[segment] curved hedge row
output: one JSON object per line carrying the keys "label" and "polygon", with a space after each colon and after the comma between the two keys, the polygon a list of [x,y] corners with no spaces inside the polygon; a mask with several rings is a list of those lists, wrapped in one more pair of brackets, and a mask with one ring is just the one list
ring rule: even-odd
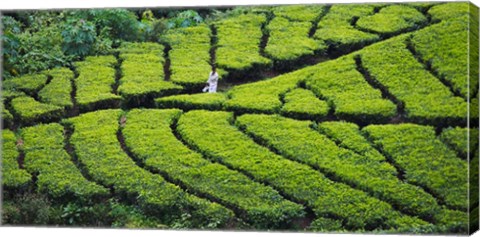
{"label": "curved hedge row", "polygon": [[361,58],[363,65],[369,72],[375,80],[383,86],[394,96],[404,104],[407,120],[419,123],[423,123],[439,125],[449,125],[466,123],[467,117],[467,104],[462,98],[454,96],[451,91],[436,78],[425,69],[423,65],[418,62],[406,47],[405,41],[408,36],[401,36],[368,47],[360,52]]}
{"label": "curved hedge row", "polygon": [[127,124],[122,130],[127,145],[131,151],[145,163],[147,167],[165,173],[170,177],[184,184],[190,190],[204,194],[238,210],[239,216],[247,222],[260,229],[277,228],[285,228],[294,220],[304,215],[302,206],[288,201],[281,197],[278,192],[267,186],[252,181],[247,177],[240,173],[230,170],[224,166],[206,160],[199,154],[190,150],[178,140],[173,133],[171,127],[175,121],[181,114],[181,110],[133,110],[127,114]]}
{"label": "curved hedge row", "polygon": [[[314,55],[315,53],[326,49],[326,45],[322,42],[309,37],[309,33],[312,26],[312,22],[292,22],[285,18],[276,16],[273,20],[271,20],[266,28],[269,32],[269,36],[267,44],[265,48],[265,53],[277,62],[280,61],[293,61],[303,56]],[[321,11],[317,13],[320,15]]]}
{"label": "curved hedge row", "polygon": [[233,213],[222,206],[186,193],[178,187],[165,181],[161,176],[153,174],[139,167],[135,163],[122,149],[116,135],[119,128],[118,120],[121,114],[121,110],[104,110],[83,114],[65,121],[75,129],[70,141],[74,146],[79,160],[85,167],[91,177],[96,181],[106,186],[114,188],[115,192],[129,199],[139,201],[146,212],[162,217],[180,218],[181,213],[188,213],[195,227],[218,228],[223,226],[230,222],[233,217]]}
{"label": "curved hedge row", "polygon": [[355,48],[362,47],[367,44],[376,41],[380,39],[378,35],[360,31],[350,24],[356,19],[373,14],[375,9],[380,5],[370,4],[338,4],[332,6],[329,11],[318,23],[316,32],[314,36],[316,38],[325,41],[327,44],[337,48],[341,47],[343,51],[348,52]]}
{"label": "curved hedge row", "polygon": [[28,96],[15,97],[17,98],[12,99],[11,104],[13,114],[20,119],[21,124],[25,125],[29,125],[44,121],[49,121],[63,117],[65,113],[64,108],[55,105],[43,103],[37,101],[33,98]]}
{"label": "curved hedge row", "polygon": [[62,107],[67,110],[73,107],[73,104],[71,99],[72,85],[72,81],[74,78],[74,73],[70,69],[66,68],[57,68],[49,70],[44,73],[52,78],[49,84],[48,84],[39,91],[38,95],[41,101],[47,103]]}
{"label": "curved hedge row", "polygon": [[269,184],[294,199],[304,203],[313,209],[318,216],[339,218],[343,220],[344,226],[349,229],[366,229],[395,227],[406,224],[411,225],[422,225],[427,224],[419,219],[401,215],[392,209],[390,205],[379,200],[368,196],[363,192],[338,183],[333,182],[317,171],[305,165],[294,162],[277,155],[265,148],[256,144],[247,136],[230,124],[233,118],[230,113],[224,112],[190,111],[180,117],[178,131],[187,143],[199,149],[203,154],[228,166],[246,173],[259,181]]}
{"label": "curved hedge row", "polygon": [[427,188],[443,199],[447,205],[463,210],[467,210],[467,203],[468,199],[467,194],[468,182],[467,171],[468,167],[466,162],[458,158],[454,152],[446,147],[440,140],[436,138],[434,129],[429,126],[424,126],[412,124],[402,124],[400,125],[371,125],[362,129],[374,143],[378,147],[386,154],[392,157],[395,161],[405,172],[405,177],[409,182],[417,184]]}
{"label": "curved hedge row", "polygon": [[113,68],[117,61],[114,56],[91,56],[85,58],[85,61],[77,62],[75,63],[76,69],[79,75],[75,80],[76,90],[76,100],[80,110],[83,111],[88,111],[96,109],[117,107],[120,103],[121,97],[113,93],[112,87],[115,83],[115,69]]}
{"label": "curved hedge row", "polygon": [[108,189],[91,182],[84,178],[78,169],[70,159],[70,157],[64,149],[64,127],[56,123],[38,125],[31,127],[22,128],[21,135],[24,140],[24,144],[23,149],[25,153],[25,157],[24,164],[26,169],[31,173],[38,174],[36,183],[39,191],[47,193],[55,198],[67,198],[72,195],[83,200],[87,200],[96,197],[107,196],[109,193]]}
{"label": "curved hedge row", "polygon": [[469,158],[470,160],[473,159],[473,155],[475,151],[478,146],[478,140],[479,132],[478,128],[470,128],[472,129],[457,127],[454,128],[450,127],[443,130],[439,138],[452,149],[456,151],[460,156],[462,158],[466,160]]}
{"label": "curved hedge row", "polygon": [[362,156],[350,150],[338,147],[333,141],[311,129],[311,122],[299,121],[281,117],[277,115],[244,115],[237,118],[237,124],[247,132],[269,147],[273,148],[285,157],[307,164],[339,179],[380,199],[390,203],[402,211],[411,215],[417,215],[426,219],[433,218],[440,209],[433,197],[418,187],[406,184],[397,179],[395,168],[388,163],[374,159],[370,160],[368,156]]}
{"label": "curved hedge row", "polygon": [[286,93],[283,99],[285,103],[281,109],[280,113],[288,117],[300,119],[320,120],[324,118],[328,115],[330,108],[326,101],[318,99],[312,91],[298,88],[293,90]]}
{"label": "curved hedge row", "polygon": [[228,70],[241,71],[257,68],[265,67],[271,65],[271,60],[260,55],[259,47],[262,36],[261,26],[266,23],[266,17],[261,14],[244,14],[213,23],[217,29],[218,47],[216,51],[216,63],[218,67]]}
{"label": "curved hedge row", "polygon": [[20,91],[24,92],[31,96],[38,92],[47,82],[48,80],[48,76],[42,73],[37,73],[39,74],[31,74],[2,81],[2,86],[3,90],[8,90],[13,92]]}
{"label": "curved hedge row", "polygon": [[386,122],[392,117],[396,115],[396,105],[386,99],[382,98],[380,90],[374,88],[366,81],[361,73],[357,69],[354,58],[346,56],[336,60],[320,64],[316,66],[317,70],[312,76],[305,80],[306,87],[312,90],[319,98],[324,98],[332,105],[335,115],[341,119],[363,123],[382,122]]}
{"label": "curved hedge row", "polygon": [[221,93],[202,93],[200,94],[190,94],[176,95],[165,97],[155,99],[155,103],[158,108],[179,108],[183,110],[201,109],[210,110],[220,110],[223,108],[223,104],[227,99],[226,95]]}
{"label": "curved hedge row", "polygon": [[17,149],[17,140],[14,133],[7,129],[2,129],[2,165],[1,169],[2,173],[2,187],[5,189],[17,189],[26,187],[30,183],[32,178],[30,174],[24,169],[20,169],[19,165],[18,160],[19,153]]}
{"label": "curved hedge row", "polygon": [[272,8],[274,15],[278,17],[282,17],[288,19],[289,21],[312,22],[316,21],[326,10],[326,5],[310,4],[306,4],[302,5],[291,5],[277,6]]}
{"label": "curved hedge row", "polygon": [[384,35],[391,35],[396,34],[410,30],[415,29],[421,25],[427,23],[427,19],[422,13],[418,11],[413,7],[406,5],[391,5],[381,9],[378,13],[373,15],[361,17],[356,24],[359,28],[364,30],[373,32]]}

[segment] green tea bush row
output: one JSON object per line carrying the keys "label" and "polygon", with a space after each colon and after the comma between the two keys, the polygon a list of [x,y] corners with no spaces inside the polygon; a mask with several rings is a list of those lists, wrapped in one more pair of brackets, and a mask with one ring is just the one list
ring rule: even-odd
{"label": "green tea bush row", "polygon": [[[478,211],[479,199],[479,154],[478,145],[473,154],[475,154],[474,155],[470,161],[469,166],[469,194],[470,206],[469,204],[470,210],[471,210],[476,207],[477,207],[477,211]],[[479,213],[477,212],[476,216],[478,217]]]}
{"label": "green tea bush row", "polygon": [[266,54],[277,62],[278,61],[292,61],[308,55],[313,55],[318,51],[326,49],[326,45],[322,42],[309,37],[309,31],[312,26],[312,22],[292,22],[285,18],[276,16],[267,26],[267,29],[269,33],[269,38],[265,50]]}
{"label": "green tea bush row", "polygon": [[201,94],[192,94],[176,95],[159,98],[155,99],[155,103],[158,108],[179,108],[183,110],[201,109],[210,110],[220,110],[223,108],[223,104],[227,99],[226,95],[221,93],[203,93]]}
{"label": "green tea bush row", "polygon": [[290,117],[300,119],[320,120],[326,117],[328,113],[330,108],[326,101],[318,99],[312,91],[298,88],[293,90],[286,93],[284,97],[285,104],[281,109],[281,114]]}
{"label": "green tea bush row", "polygon": [[305,80],[306,87],[312,90],[318,97],[323,98],[329,102],[334,109],[336,116],[342,119],[363,123],[382,122],[386,122],[396,114],[396,105],[390,101],[382,98],[381,91],[372,87],[364,78],[362,74],[356,69],[355,60],[351,57],[344,57],[334,61],[323,63],[317,66],[317,72]]}
{"label": "green tea bush row", "polygon": [[450,2],[448,3],[435,5],[429,9],[428,13],[432,18],[433,21],[440,21],[447,20],[451,18],[455,18],[469,14],[469,11],[472,6],[470,3],[466,2]]}
{"label": "green tea bush row", "polygon": [[66,68],[56,68],[46,71],[45,73],[52,78],[49,84],[48,84],[40,90],[38,94],[41,101],[47,103],[59,106],[69,110],[73,105],[71,98],[72,85],[71,83],[74,78],[74,74],[70,69]]}
{"label": "green tea bush row", "polygon": [[17,159],[19,155],[19,151],[17,149],[17,140],[15,134],[11,131],[7,129],[3,129],[2,132],[2,185],[4,189],[14,189],[25,188],[31,181],[31,175],[25,170],[20,168]]}
{"label": "green tea bush row", "polygon": [[244,175],[216,163],[212,163],[202,157],[202,155],[189,149],[178,140],[173,133],[171,127],[177,117],[181,116],[181,111],[177,109],[171,110],[133,110],[128,113],[126,126],[122,131],[125,137],[125,141],[130,150],[145,163],[147,167],[166,173],[170,177],[186,185],[189,190],[206,194],[238,210],[242,218],[256,227],[261,229],[278,227],[304,215],[303,206],[287,201],[271,188],[252,181]]}
{"label": "green tea bush row", "polygon": [[275,115],[243,115],[237,119],[237,123],[248,133],[274,149],[284,156],[318,169],[360,189],[379,199],[386,201],[405,213],[419,216],[423,218],[432,218],[440,209],[433,197],[418,187],[404,183],[396,177],[397,172],[393,166],[386,162],[372,159],[368,156],[363,156],[348,149],[338,147],[334,142],[323,135],[311,129],[311,122],[294,120]]}
{"label": "green tea bush row", "polygon": [[[5,85],[4,88],[1,93],[2,100],[7,101],[11,101],[11,99],[22,96],[24,96],[27,94],[23,93],[25,92],[17,91],[13,88],[5,90]],[[5,83],[4,81],[3,83]]]}
{"label": "green tea bush row", "polygon": [[404,104],[407,119],[419,123],[423,123],[439,125],[446,125],[466,123],[467,117],[467,105],[463,98],[455,97],[450,90],[424,68],[424,66],[416,60],[410,51],[406,48],[405,41],[408,36],[404,36],[391,39],[384,42],[373,45],[361,51],[361,60],[363,65],[369,72],[374,79],[400,101]]}
{"label": "green tea bush row", "polygon": [[261,26],[266,23],[266,17],[262,14],[244,14],[216,22],[215,21],[215,26],[217,29],[217,36],[218,38],[216,54],[216,63],[218,67],[228,70],[242,71],[260,67],[266,67],[271,65],[271,60],[260,55],[259,47],[262,36]]}
{"label": "green tea bush row", "polygon": [[159,175],[153,174],[139,167],[122,149],[116,135],[119,127],[118,120],[121,114],[121,110],[100,110],[69,119],[66,123],[70,124],[74,129],[71,140],[79,160],[85,167],[91,177],[97,182],[109,187],[113,187],[117,195],[121,195],[128,199],[137,200],[144,210],[150,214],[162,217],[172,217],[188,214],[196,224],[196,227],[202,226],[210,228],[219,228],[229,222],[233,216],[232,212],[222,206],[186,193],[177,186],[167,182]]}
{"label": "green tea bush row", "polygon": [[[472,97],[478,86],[478,67],[472,67],[473,73],[477,78],[473,78],[469,81],[467,76],[469,61],[464,57],[469,54],[469,42],[468,11],[464,15],[456,18],[445,20],[440,23],[414,33],[411,41],[416,51],[423,61],[427,62],[438,75],[450,83],[453,89],[465,98]],[[473,49],[470,53],[474,53]]]}
{"label": "green tea bush row", "polygon": [[46,84],[48,79],[47,75],[46,75],[42,73],[37,73],[39,74],[31,74],[9,79],[2,82],[2,86],[4,90],[9,90],[14,92],[17,91],[21,91],[26,93],[30,95],[34,95],[36,93]]}
{"label": "green tea bush row", "polygon": [[356,25],[361,29],[377,33],[384,35],[391,35],[415,29],[427,22],[427,18],[423,14],[412,7],[407,5],[391,5],[381,9],[378,13],[373,15],[367,16],[362,17],[358,20]]}
{"label": "green tea bush row", "polygon": [[28,125],[33,124],[37,122],[45,121],[49,121],[60,118],[65,114],[64,108],[55,105],[43,103],[37,101],[33,98],[28,96],[23,96],[12,99],[11,103],[12,111],[20,120],[21,124]]}
{"label": "green tea bush row", "polygon": [[205,85],[211,70],[210,59],[210,48],[211,32],[207,24],[193,27],[173,29],[163,36],[168,43],[172,48],[169,52],[170,62],[171,60],[170,69],[171,71],[170,80],[188,88],[197,88]]}
{"label": "green tea bush row", "polygon": [[479,132],[478,128],[472,128],[450,127],[443,130],[440,136],[440,139],[451,148],[457,152],[462,158],[466,160],[469,156],[471,160],[473,157],[471,156],[478,146],[478,142]]}
{"label": "green tea bush row", "polygon": [[274,78],[252,83],[237,86],[228,91],[229,98],[224,105],[226,109],[240,113],[276,113],[280,112],[282,105],[282,101],[280,100],[280,96],[290,90],[296,88],[300,80],[308,78],[316,69],[313,67],[306,67],[306,68],[278,76]]}
{"label": "green tea bush row", "polygon": [[305,5],[287,5],[274,7],[271,9],[276,17],[281,17],[286,18],[291,21],[312,22],[316,21],[324,12],[326,10],[326,6],[324,5],[313,4],[309,5],[303,4]]}
{"label": "green tea bush row", "polygon": [[402,124],[400,125],[372,125],[365,127],[362,131],[366,133],[376,146],[380,148],[386,155],[390,156],[405,173],[405,179],[411,183],[417,184],[430,190],[443,200],[448,206],[463,210],[467,210],[467,203],[468,199],[467,194],[468,183],[467,176],[467,163],[457,157],[454,151],[450,149],[438,139],[436,138],[434,129],[429,126],[424,126],[412,124]]}
{"label": "green tea bush row", "polygon": [[10,127],[12,123],[14,120],[13,116],[10,112],[10,111],[5,108],[4,100],[2,99],[0,100],[0,104],[1,118],[3,123],[2,124],[4,128],[6,127]]}
{"label": "green tea bush row", "polygon": [[319,22],[314,37],[317,39],[325,41],[329,45],[347,52],[353,49],[362,47],[369,43],[377,41],[380,39],[378,35],[361,31],[355,28],[350,23],[355,19],[373,14],[374,10],[377,5],[371,4],[336,4],[331,7],[329,11]]}
{"label": "green tea bush row", "polygon": [[164,46],[161,44],[156,43],[152,42],[140,42],[142,43],[134,42],[122,42],[121,46],[115,51],[119,52],[121,54],[142,54],[149,53],[157,55],[163,55],[164,51]]}
{"label": "green tea bush row", "polygon": [[48,193],[53,198],[64,198],[72,196],[85,200],[95,197],[108,196],[109,190],[85,179],[82,175],[80,171],[71,160],[70,156],[64,149],[64,128],[60,124],[54,123],[49,124],[43,124],[25,128],[22,128],[21,133],[24,143],[23,149],[25,153],[24,165],[29,172],[37,174],[37,179],[36,184],[39,191]]}
{"label": "green tea bush row", "polygon": [[[163,57],[163,49],[162,52],[152,53],[148,51],[131,53],[121,53],[119,57],[123,60],[121,65],[122,77],[120,78],[118,90],[127,103],[131,105],[137,105],[147,100],[155,97],[167,95],[179,92],[183,88],[165,80],[163,65],[165,61]],[[138,43],[139,47],[142,48],[141,43]]]}
{"label": "green tea bush row", "polygon": [[401,216],[398,212],[394,211],[390,205],[377,199],[370,197],[361,191],[353,189],[347,185],[336,183],[328,179],[321,173],[307,166],[284,158],[271,152],[266,148],[257,144],[231,124],[233,118],[231,113],[223,112],[190,111],[180,117],[179,123],[177,128],[180,134],[186,142],[200,150],[203,154],[228,166],[246,173],[258,181],[266,183],[292,198],[312,208],[317,216],[326,217],[334,217],[342,220],[345,227],[349,229],[366,229],[382,227],[390,227],[400,225],[402,221],[406,221],[413,225],[422,225],[426,223],[418,219],[407,216]]}
{"label": "green tea bush row", "polygon": [[77,62],[75,63],[76,69],[79,75],[75,80],[76,89],[76,100],[80,110],[83,111],[88,111],[100,108],[111,107],[115,107],[119,105],[121,100],[120,96],[113,93],[112,87],[115,83],[115,69],[112,67],[116,64],[116,60],[114,56],[92,56],[90,57],[86,57],[85,61]]}

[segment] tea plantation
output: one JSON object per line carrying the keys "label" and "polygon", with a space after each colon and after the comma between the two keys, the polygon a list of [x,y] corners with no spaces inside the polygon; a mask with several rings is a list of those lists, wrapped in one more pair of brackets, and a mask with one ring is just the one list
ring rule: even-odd
{"label": "tea plantation", "polygon": [[[156,42],[130,42],[120,44],[111,55],[89,56],[69,67],[56,68],[4,80],[2,84],[2,149],[3,225],[30,224],[14,222],[18,201],[27,194],[42,195],[49,206],[45,215],[58,217],[34,225],[61,225],[140,228],[395,233],[445,233],[465,234],[478,229],[478,55],[467,58],[470,52],[478,51],[478,45],[468,42],[478,42],[478,9],[467,3],[412,3],[408,4],[366,4],[256,7],[195,26],[170,30]],[[201,93],[213,64],[220,74],[219,93]],[[42,213],[31,211],[32,218]]]}

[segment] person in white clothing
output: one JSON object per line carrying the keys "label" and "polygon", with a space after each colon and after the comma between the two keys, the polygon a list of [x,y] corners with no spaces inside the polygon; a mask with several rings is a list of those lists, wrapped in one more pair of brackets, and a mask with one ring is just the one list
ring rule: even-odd
{"label": "person in white clothing", "polygon": [[207,83],[204,89],[203,88],[203,92],[216,93],[218,81],[219,76],[217,72],[216,71],[215,67],[213,67],[211,73],[210,71],[209,77],[207,81]]}

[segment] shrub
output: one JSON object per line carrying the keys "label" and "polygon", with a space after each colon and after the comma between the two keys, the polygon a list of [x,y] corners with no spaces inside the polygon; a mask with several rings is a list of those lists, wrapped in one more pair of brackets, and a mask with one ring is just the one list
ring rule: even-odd
{"label": "shrub", "polygon": [[276,17],[282,17],[286,18],[291,21],[313,22],[321,16],[325,12],[326,6],[324,5],[313,4],[309,5],[289,5],[273,7],[272,10]]}
{"label": "shrub", "polygon": [[451,18],[455,18],[461,16],[463,16],[469,14],[469,8],[472,6],[468,3],[464,2],[457,2],[455,3],[450,3],[440,4],[436,5],[429,9],[428,14],[432,16],[432,20],[436,21],[447,20]]}
{"label": "shrub", "polygon": [[[469,83],[467,78],[468,66],[469,62],[464,56],[469,54],[469,46],[468,39],[469,35],[468,26],[468,17],[464,16],[458,18],[446,20],[436,25],[421,30],[414,33],[411,41],[412,45],[420,58],[429,65],[431,65],[433,71],[450,84],[453,90],[457,92],[465,98],[472,97],[478,87],[478,68],[471,67],[473,75],[477,75],[477,78],[472,77]],[[470,50],[470,54],[474,54],[475,50]]]}
{"label": "shrub", "polygon": [[[376,228],[384,225],[389,220],[393,222],[400,217],[399,213],[394,211],[391,206],[367,195],[363,192],[342,184],[336,183],[328,179],[321,173],[307,166],[284,158],[271,152],[266,148],[258,145],[247,136],[230,124],[233,118],[231,113],[222,112],[190,111],[179,118],[178,131],[188,144],[198,149],[206,156],[210,157],[214,160],[247,174],[256,180],[270,185],[294,200],[303,203],[312,208],[317,216],[333,216],[343,219],[344,226],[349,229],[368,228]],[[417,222],[424,222],[417,219],[413,218]]]}
{"label": "shrub", "polygon": [[436,215],[440,209],[433,197],[418,187],[404,183],[396,178],[396,169],[384,160],[372,159],[368,156],[363,156],[348,149],[338,147],[334,142],[325,136],[314,131],[310,127],[312,123],[304,121],[298,121],[281,117],[277,115],[243,115],[237,119],[237,123],[250,135],[278,152],[285,157],[308,165],[320,171],[341,181],[366,192],[372,196],[389,203],[405,213],[428,219]]}
{"label": "shrub", "polygon": [[116,135],[119,128],[118,120],[121,114],[121,110],[103,110],[84,114],[77,117],[69,119],[65,122],[73,126],[74,130],[71,141],[74,146],[79,160],[94,180],[106,186],[114,188],[117,194],[132,201],[137,201],[148,214],[164,217],[169,214],[174,217],[183,213],[188,213],[198,226],[207,228],[208,224],[212,224],[211,228],[218,228],[229,222],[233,216],[232,212],[222,206],[186,193],[177,186],[167,182],[160,176],[151,173],[139,167],[135,163],[122,149]]}
{"label": "shrub", "polygon": [[391,35],[396,34],[410,30],[416,29],[421,25],[426,23],[427,19],[422,13],[418,11],[414,8],[407,5],[391,5],[381,9],[379,13],[369,16],[365,16],[360,18],[357,22],[358,27],[367,31],[371,31],[385,35]]}
{"label": "shrub", "polygon": [[466,123],[467,117],[467,104],[462,98],[456,97],[451,93],[447,87],[425,69],[423,65],[418,62],[406,47],[405,42],[407,36],[402,36],[391,39],[384,42],[373,45],[361,51],[361,60],[364,66],[375,80],[391,94],[404,104],[406,116],[409,121],[444,126]]}
{"label": "shrub", "polygon": [[19,153],[17,149],[17,140],[14,133],[7,129],[3,129],[2,132],[2,186],[6,189],[21,189],[26,187],[31,181],[32,176],[23,169],[20,169],[19,164],[17,160]]}
{"label": "shrub", "polygon": [[12,99],[11,104],[13,110],[12,111],[20,120],[23,125],[28,125],[33,124],[39,122],[45,122],[60,118],[64,115],[65,110],[61,107],[54,105],[42,103],[35,100],[33,97],[23,96]]}
{"label": "shrub", "polygon": [[50,213],[51,208],[51,204],[47,197],[40,194],[32,193],[26,193],[17,195],[10,200],[3,200],[2,205],[2,224],[15,225],[36,225],[36,226],[48,224],[51,218]]}
{"label": "shrub", "polygon": [[[478,146],[478,139],[479,133],[478,129],[473,128],[467,129],[469,128],[454,127],[450,127],[443,130],[439,138],[447,145],[454,150],[459,154],[461,158],[467,160],[468,157],[472,158],[473,153]],[[470,137],[470,142],[469,140]]]}
{"label": "shrub", "polygon": [[5,107],[3,99],[2,99],[0,103],[1,118],[3,123],[2,124],[2,128],[9,127],[10,127],[12,123],[14,120],[13,116]]}
{"label": "shrub", "polygon": [[318,97],[323,98],[334,108],[334,114],[341,119],[367,124],[374,122],[386,122],[396,114],[396,105],[390,101],[382,98],[381,92],[377,89],[375,89],[366,81],[361,73],[357,71],[355,61],[350,57],[345,57],[316,66],[318,71],[305,80],[306,87],[312,90]]}
{"label": "shrub", "polygon": [[39,191],[48,193],[54,198],[70,198],[73,196],[81,199],[85,201],[95,197],[106,196],[109,194],[109,190],[85,179],[72,161],[70,157],[64,149],[64,136],[63,138],[64,129],[61,125],[54,123],[38,125],[33,127],[22,128],[21,136],[24,138],[25,164],[25,168],[31,173],[36,173],[38,179],[36,184]]}
{"label": "shrub", "polygon": [[406,174],[405,178],[410,183],[422,186],[430,190],[443,200],[448,206],[463,210],[467,210],[467,163],[457,157],[455,153],[444,145],[440,140],[435,137],[435,130],[431,127],[412,124],[402,124],[400,125],[371,125],[362,129],[374,143],[378,147],[387,155],[391,157]]}
{"label": "shrub", "polygon": [[373,14],[374,10],[377,5],[371,4],[338,4],[332,6],[329,11],[319,22],[314,37],[317,39],[325,41],[327,45],[331,45],[338,49],[343,48],[343,51],[347,52],[353,50],[351,49],[362,47],[369,43],[380,40],[378,35],[365,32],[355,29],[351,24],[352,21],[361,17]]}
{"label": "shrub", "polygon": [[156,106],[159,108],[179,108],[183,110],[201,109],[212,110],[221,110],[223,107],[223,103],[227,100],[225,94],[219,93],[205,93],[201,94],[196,94],[176,95],[155,99]]}
{"label": "shrub", "polygon": [[95,26],[93,23],[86,21],[82,19],[70,19],[63,27],[62,33],[63,40],[62,49],[66,55],[78,56],[82,58],[92,52],[92,46],[96,40]]}
{"label": "shrub", "polygon": [[26,75],[19,77],[9,79],[2,82],[3,85],[2,85],[4,89],[9,90],[13,92],[20,91],[22,91],[30,95],[33,95],[45,85],[48,79],[48,78],[45,74],[41,73],[42,74],[34,74]]}
{"label": "shrub", "polygon": [[[271,60],[261,56],[259,52],[259,47],[262,36],[261,25],[266,23],[266,19],[265,15],[247,14],[237,16],[214,23],[217,29],[218,45],[216,53],[216,62],[218,67],[230,70],[242,71],[251,69],[255,67],[267,67],[271,65]],[[248,31],[248,35],[244,33]]]}
{"label": "shrub", "polygon": [[47,103],[63,107],[66,109],[72,108],[73,104],[71,98],[72,87],[71,83],[74,77],[74,75],[72,71],[66,68],[55,68],[44,73],[52,78],[49,84],[44,87],[39,91],[38,95],[41,101]]}
{"label": "shrub", "polygon": [[76,100],[81,111],[87,111],[96,109],[117,107],[121,101],[121,97],[112,93],[112,87],[115,83],[115,70],[112,66],[117,62],[114,56],[99,56],[95,57],[88,57],[83,61],[75,63],[79,76],[74,80],[77,88],[76,95]]}
{"label": "shrub", "polygon": [[203,194],[234,208],[242,219],[261,229],[278,227],[295,219],[303,216],[303,207],[288,201],[281,197],[276,191],[271,188],[252,181],[241,173],[231,170],[222,165],[216,164],[204,159],[201,155],[190,150],[176,138],[171,128],[176,119],[182,112],[178,110],[133,110],[127,114],[127,124],[123,130],[126,143],[133,153],[143,161],[148,167],[166,174],[170,177],[186,186],[190,190]]}
{"label": "shrub", "polygon": [[303,89],[297,88],[285,94],[284,99],[285,103],[281,110],[281,113],[286,116],[294,118],[301,119],[319,120],[326,117],[328,113],[330,108],[326,101],[320,100],[311,91]]}
{"label": "shrub", "polygon": [[311,22],[293,22],[281,17],[275,17],[266,27],[269,33],[269,38],[264,52],[275,60],[288,60],[290,61],[295,60],[303,56],[312,55],[319,51],[326,49],[326,45],[321,41],[315,40],[309,37],[309,33],[311,26]]}

